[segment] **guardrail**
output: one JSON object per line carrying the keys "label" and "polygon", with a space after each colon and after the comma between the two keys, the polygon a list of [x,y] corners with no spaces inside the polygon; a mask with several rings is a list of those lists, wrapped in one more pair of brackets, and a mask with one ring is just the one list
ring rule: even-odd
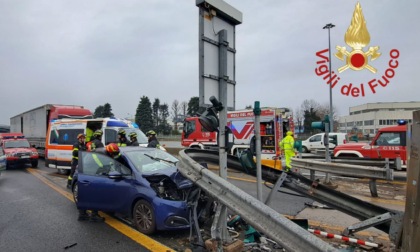
{"label": "guardrail", "polygon": [[376,183],[376,179],[379,179],[391,181],[394,179],[393,174],[393,169],[385,168],[387,169],[370,166],[364,166],[349,164],[335,163],[312,160],[307,160],[296,158],[292,158],[292,164],[291,164],[293,168],[306,169],[310,170],[310,179],[315,181],[315,171],[351,177],[360,178],[366,178],[370,179],[369,186],[371,193],[372,197],[378,197]]}
{"label": "guardrail", "polygon": [[332,246],[311,234],[306,230],[302,228],[274,210],[258,200],[202,166],[187,155],[184,150],[179,152],[180,162],[177,163],[177,167],[184,176],[192,181],[201,188],[212,196],[218,199],[219,203],[227,207],[239,215],[256,229],[267,231],[265,234],[283,247],[288,251],[337,251]]}

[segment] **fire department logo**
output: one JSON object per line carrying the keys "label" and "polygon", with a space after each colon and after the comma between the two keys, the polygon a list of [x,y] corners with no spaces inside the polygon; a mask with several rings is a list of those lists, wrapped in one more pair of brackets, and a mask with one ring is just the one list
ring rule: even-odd
{"label": "fire department logo", "polygon": [[[336,73],[330,69],[328,64],[331,60],[328,55],[330,53],[329,48],[316,52],[317,59],[316,63],[315,74],[323,79],[327,85],[330,85],[332,89],[337,86],[340,90],[342,95],[356,97],[365,97],[368,92],[375,94],[378,88],[384,88],[391,84],[391,80],[395,77],[399,62],[400,51],[396,49],[391,49],[388,54],[390,59],[386,59],[388,63],[388,67],[384,70],[382,74],[376,74],[377,70],[374,66],[370,65],[370,61],[374,61],[380,57],[382,53],[379,52],[379,46],[373,46],[366,48],[370,42],[370,37],[360,3],[358,2],[354,10],[350,25],[347,30],[344,37],[344,41],[351,49],[349,52],[345,46],[336,46],[336,51],[335,56],[346,64],[339,67]],[[369,80],[362,81],[359,83],[354,83],[341,79],[339,74],[348,69],[359,71],[366,69],[375,75]]]}
{"label": "fire department logo", "polygon": [[362,70],[366,68],[373,73],[377,73],[376,69],[368,64],[369,56],[372,62],[382,54],[378,52],[380,46],[369,47],[368,51],[364,53],[363,48],[366,47],[370,42],[370,35],[367,29],[366,22],[363,15],[362,10],[360,3],[357,3],[353,15],[351,23],[345,34],[345,38],[344,39],[347,45],[348,45],[352,48],[352,52],[348,52],[345,46],[335,46],[338,52],[334,55],[339,59],[345,61],[344,56],[347,58],[346,61],[347,64],[338,69],[339,74],[349,68],[357,71]]}

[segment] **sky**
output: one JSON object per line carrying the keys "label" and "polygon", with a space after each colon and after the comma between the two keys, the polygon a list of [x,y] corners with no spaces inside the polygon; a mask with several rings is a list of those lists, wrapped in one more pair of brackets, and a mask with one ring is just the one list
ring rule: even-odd
{"label": "sky", "polygon": [[[133,117],[141,97],[146,95],[153,102],[156,97],[171,107],[174,100],[189,102],[191,97],[199,95],[199,31],[199,10],[194,0],[86,0],[0,0],[0,124],[10,124],[10,117],[46,104],[82,105],[93,112],[97,106],[110,103],[114,114],[118,117]],[[293,110],[299,109],[304,100],[314,100],[321,104],[329,104],[330,85],[326,85],[325,74],[316,74],[316,69],[325,73],[325,63],[316,63],[329,58],[327,53],[316,54],[328,48],[328,29],[321,29],[329,22],[336,26],[330,30],[331,52],[331,69],[340,79],[332,90],[332,101],[338,115],[347,115],[349,107],[367,103],[420,101],[420,92],[418,88],[419,73],[420,15],[420,1],[414,0],[397,1],[393,0],[359,0],[371,42],[361,49],[366,53],[370,47],[379,46],[380,56],[374,60],[368,59],[369,66],[378,70],[374,74],[366,68],[359,71],[348,69],[338,74],[338,68],[346,65],[346,57],[343,61],[334,56],[337,46],[345,47],[346,52],[351,53],[353,49],[345,41],[344,36],[351,23],[357,1],[317,0],[224,0],[243,14],[243,23],[236,26],[236,109],[242,109],[258,100],[262,107],[287,107]],[[351,91],[348,96],[342,93],[351,82],[359,91]],[[390,76],[388,84],[384,87],[376,83],[384,76]],[[374,94],[369,84],[376,85]],[[364,97],[360,94],[364,86]]]}

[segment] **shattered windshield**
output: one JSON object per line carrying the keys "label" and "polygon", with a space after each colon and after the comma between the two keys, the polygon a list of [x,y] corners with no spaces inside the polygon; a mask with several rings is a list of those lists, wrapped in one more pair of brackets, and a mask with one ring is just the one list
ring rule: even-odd
{"label": "shattered windshield", "polygon": [[167,168],[175,165],[179,160],[167,152],[154,148],[145,148],[144,150],[132,151],[126,152],[125,155],[134,165],[136,169],[140,172],[144,174],[148,174],[155,173],[162,169],[167,169]]}

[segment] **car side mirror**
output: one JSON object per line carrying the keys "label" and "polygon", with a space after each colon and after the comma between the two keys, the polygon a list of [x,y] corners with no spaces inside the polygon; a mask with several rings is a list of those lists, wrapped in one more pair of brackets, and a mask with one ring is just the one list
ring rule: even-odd
{"label": "car side mirror", "polygon": [[123,176],[120,172],[116,171],[113,171],[108,174],[108,178],[113,179],[122,179],[123,177]]}

